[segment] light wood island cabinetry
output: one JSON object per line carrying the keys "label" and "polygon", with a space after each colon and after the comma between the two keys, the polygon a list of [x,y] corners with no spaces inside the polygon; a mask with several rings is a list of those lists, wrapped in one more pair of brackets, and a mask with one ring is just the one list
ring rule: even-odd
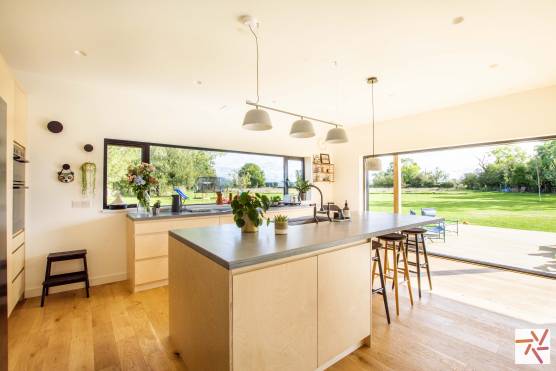
{"label": "light wood island cabinetry", "polygon": [[[168,231],[191,228],[196,228],[233,223],[233,216],[229,214],[192,215],[191,213],[175,216],[171,214],[160,217],[137,216],[130,212],[127,222],[127,247],[128,279],[131,291],[136,292],[168,284]],[[267,215],[271,218],[277,214],[283,214],[291,218],[312,215],[313,209],[309,207],[286,207],[268,210]]]}
{"label": "light wood island cabinetry", "polygon": [[358,348],[370,343],[371,327],[371,251],[370,240],[375,236],[406,228],[430,223],[437,219],[431,218],[380,213],[355,214],[350,222],[326,222],[290,226],[287,235],[275,236],[273,225],[260,228],[257,233],[243,233],[233,225],[222,225],[196,229],[171,230],[169,238],[169,266],[170,340],[189,369],[217,371],[222,370],[258,371],[271,370],[289,371],[324,370]]}

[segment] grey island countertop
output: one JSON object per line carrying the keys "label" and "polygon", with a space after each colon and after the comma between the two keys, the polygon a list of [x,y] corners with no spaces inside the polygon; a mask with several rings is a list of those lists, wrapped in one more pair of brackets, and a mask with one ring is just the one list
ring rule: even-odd
{"label": "grey island countertop", "polygon": [[275,235],[273,225],[260,227],[258,233],[242,233],[238,227],[232,224],[214,226],[201,228],[183,229],[174,230],[169,232],[170,236],[182,242],[227,269],[234,269],[328,248],[339,245],[358,241],[412,227],[435,223],[444,220],[442,218],[371,212],[353,214],[351,221],[335,222],[321,222],[317,224],[309,224],[290,226],[287,235]]}
{"label": "grey island countertop", "polygon": [[[224,215],[228,215],[232,214],[231,209],[221,208],[214,208],[215,205],[208,205],[203,208],[213,209],[209,211],[189,211],[192,209],[203,209],[202,205],[192,205],[190,210],[186,209],[180,212],[173,212],[168,208],[161,210],[159,215],[155,215],[144,213],[139,214],[135,212],[128,212],[127,217],[134,221],[145,221],[178,218],[189,218],[213,216]],[[277,212],[307,208],[312,208],[312,205],[293,205],[289,206],[276,206],[269,209],[270,212]]]}

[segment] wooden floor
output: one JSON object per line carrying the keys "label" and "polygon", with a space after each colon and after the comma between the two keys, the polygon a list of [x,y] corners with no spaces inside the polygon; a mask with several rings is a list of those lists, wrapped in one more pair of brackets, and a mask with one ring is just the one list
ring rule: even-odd
{"label": "wooden floor", "polygon": [[[386,370],[494,370],[528,369],[514,365],[513,356],[514,328],[541,328],[547,326],[552,329],[552,345],[556,349],[556,281],[439,259],[432,259],[434,292],[424,290],[422,299],[411,309],[407,298],[402,298],[400,318],[395,318],[395,307],[391,304],[392,326],[387,325],[380,296],[376,296],[373,305],[373,334],[371,348],[361,348],[332,367],[333,371]],[[185,368],[180,359],[174,355],[168,337],[168,288],[159,288],[131,295],[127,291],[123,282],[93,287],[91,299],[85,299],[82,290],[48,296],[45,308],[40,308],[38,297],[19,304],[9,320],[9,369],[14,370],[180,370]],[[552,361],[556,364],[556,352],[552,351]],[[542,370],[556,369],[549,366],[542,366]]]}

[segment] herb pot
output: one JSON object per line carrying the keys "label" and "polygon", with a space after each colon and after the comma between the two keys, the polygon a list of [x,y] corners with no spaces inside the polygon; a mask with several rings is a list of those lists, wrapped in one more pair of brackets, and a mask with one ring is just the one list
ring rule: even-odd
{"label": "herb pot", "polygon": [[244,215],[243,219],[245,223],[243,227],[241,227],[242,232],[245,233],[253,233],[258,231],[258,226],[257,226],[253,223],[249,217],[245,216]]}
{"label": "herb pot", "polygon": [[299,201],[306,201],[306,192],[299,192]]}
{"label": "herb pot", "polygon": [[283,235],[287,234],[288,230],[288,225],[287,221],[285,222],[275,222],[275,234],[278,235]]}
{"label": "herb pot", "polygon": [[155,208],[157,207],[153,208],[152,209],[152,215],[154,216],[158,216],[160,213],[160,208]]}

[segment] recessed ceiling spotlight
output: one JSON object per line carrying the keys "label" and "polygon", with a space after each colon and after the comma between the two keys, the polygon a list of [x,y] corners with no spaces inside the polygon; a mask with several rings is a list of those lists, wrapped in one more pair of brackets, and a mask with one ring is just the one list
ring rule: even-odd
{"label": "recessed ceiling spotlight", "polygon": [[87,53],[83,52],[85,51],[79,50],[74,50],[74,54],[85,57],[86,55],[87,57]]}
{"label": "recessed ceiling spotlight", "polygon": [[227,105],[222,105],[221,107],[220,105],[220,110],[225,110],[227,107]]}
{"label": "recessed ceiling spotlight", "polygon": [[456,25],[460,24],[464,21],[464,17],[463,16],[459,16],[452,19],[452,24]]}
{"label": "recessed ceiling spotlight", "polygon": [[200,80],[195,80],[194,83],[199,86],[200,86],[204,83]]}
{"label": "recessed ceiling spotlight", "polygon": [[498,64],[491,64],[490,63],[489,68],[493,69],[498,67]]}

